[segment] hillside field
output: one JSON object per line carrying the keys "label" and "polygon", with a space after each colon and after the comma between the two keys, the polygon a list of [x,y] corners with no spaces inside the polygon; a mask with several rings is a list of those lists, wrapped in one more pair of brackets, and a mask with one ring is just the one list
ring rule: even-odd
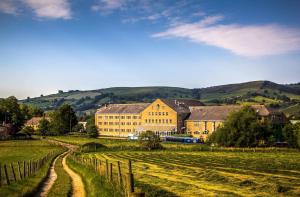
{"label": "hillside field", "polygon": [[[246,152],[238,151],[234,152],[226,151],[209,151],[209,149],[201,149],[206,151],[200,151],[199,147],[206,147],[201,145],[168,144],[164,143],[165,150],[153,151],[144,151],[138,150],[138,143],[133,141],[119,140],[93,139],[74,137],[53,137],[56,139],[70,143],[78,144],[82,144],[90,142],[96,142],[105,145],[107,148],[88,153],[82,153],[82,157],[93,158],[97,158],[101,160],[109,159],[110,162],[122,161],[125,165],[129,158],[133,163],[133,169],[138,187],[148,191],[148,196],[155,196],[165,190],[163,196],[300,196],[300,155],[299,151],[290,149],[286,150],[266,152]],[[152,190],[147,190],[150,186]]]}

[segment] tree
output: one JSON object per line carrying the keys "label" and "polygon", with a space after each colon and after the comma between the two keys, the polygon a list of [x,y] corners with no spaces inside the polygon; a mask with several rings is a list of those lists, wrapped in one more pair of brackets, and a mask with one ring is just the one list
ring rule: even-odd
{"label": "tree", "polygon": [[54,111],[51,115],[51,133],[56,135],[69,133],[72,129],[78,123],[76,115],[74,111],[70,105],[66,104],[64,104],[58,109]]}
{"label": "tree", "polygon": [[157,136],[154,132],[150,131],[146,131],[146,132],[141,133],[139,137],[139,142],[141,147],[149,150],[157,149],[161,149],[162,147],[160,143],[160,139],[159,136]]}
{"label": "tree", "polygon": [[87,134],[89,137],[93,137],[94,138],[98,136],[98,130],[95,124],[95,117],[93,116],[89,119],[88,120],[86,126],[86,130]]}
{"label": "tree", "polygon": [[300,130],[300,123],[296,123],[298,124],[288,124],[283,128],[282,132],[284,141],[286,141],[289,145],[291,147],[295,148],[300,147],[300,140],[299,136]]}
{"label": "tree", "polygon": [[83,124],[79,124],[79,123],[73,127],[72,131],[75,132],[84,132],[85,130]]}
{"label": "tree", "polygon": [[243,107],[240,111],[231,113],[227,119],[224,123],[223,126],[218,128],[209,138],[209,142],[213,143],[217,143],[218,145],[225,146],[235,146],[242,147],[257,146],[266,143],[270,138],[271,134],[270,124],[267,122],[261,122],[259,115],[255,111],[255,110],[250,107]]}
{"label": "tree", "polygon": [[50,128],[50,123],[46,118],[42,118],[39,122],[38,129],[39,134],[44,135],[45,135],[49,132]]}

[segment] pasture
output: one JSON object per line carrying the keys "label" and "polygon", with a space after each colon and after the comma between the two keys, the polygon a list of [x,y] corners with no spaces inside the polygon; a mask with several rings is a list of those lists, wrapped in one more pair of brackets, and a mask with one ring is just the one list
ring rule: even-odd
{"label": "pasture", "polygon": [[[0,141],[0,162],[1,166],[0,181],[0,196],[20,196],[29,195],[36,192],[39,185],[47,175],[48,170],[50,166],[52,159],[58,154],[64,151],[64,148],[39,140],[18,140],[14,141]],[[4,168],[5,164],[7,167],[6,174]],[[8,183],[7,178],[9,181]]]}
{"label": "pasture", "polygon": [[[148,151],[142,151],[138,149],[138,143],[134,141],[129,141],[101,139],[93,139],[73,137],[56,137],[56,139],[67,142],[80,145],[90,142],[96,142],[105,145],[107,148],[88,153],[82,153],[82,157],[97,158],[101,160],[107,159],[111,162],[121,161],[125,163],[130,159],[133,163],[133,169],[136,181],[138,187],[147,190],[147,194],[154,196],[165,190],[164,196],[300,196],[300,151],[289,149],[268,149],[265,153],[262,148],[255,152],[227,151],[231,149],[218,149],[212,152],[204,145],[189,145],[169,143],[162,143],[166,150]],[[149,194],[149,188],[153,190]]]}

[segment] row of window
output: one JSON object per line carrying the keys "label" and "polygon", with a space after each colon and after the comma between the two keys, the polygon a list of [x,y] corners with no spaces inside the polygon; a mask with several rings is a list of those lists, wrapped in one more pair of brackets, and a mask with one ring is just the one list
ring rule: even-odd
{"label": "row of window", "polygon": [[108,132],[108,131],[111,132],[131,132],[135,130],[132,129],[113,129],[109,128],[111,129],[106,128],[102,129],[101,127],[99,130],[101,133],[101,131]]}
{"label": "row of window", "polygon": [[135,122],[98,122],[98,125],[141,125],[141,123]]}
{"label": "row of window", "polygon": [[140,119],[140,116],[98,116],[98,119]]}
{"label": "row of window", "polygon": [[205,134],[205,135],[209,134],[209,131],[207,130],[203,131],[193,131],[195,132],[188,131],[187,134]]}
{"label": "row of window", "polygon": [[168,116],[169,115],[168,112],[148,112],[148,115],[151,116],[151,115],[154,116],[154,115],[157,116],[162,116],[160,115],[165,116],[165,115]]}
{"label": "row of window", "polygon": [[[195,122],[194,125],[194,127],[199,127],[200,126],[200,122]],[[207,130],[207,121],[204,121],[204,130]],[[213,130],[215,130],[216,124],[216,122],[213,122]]]}
{"label": "row of window", "polygon": [[164,125],[164,123],[168,124],[172,124],[172,119],[145,119],[145,123],[163,123]]}

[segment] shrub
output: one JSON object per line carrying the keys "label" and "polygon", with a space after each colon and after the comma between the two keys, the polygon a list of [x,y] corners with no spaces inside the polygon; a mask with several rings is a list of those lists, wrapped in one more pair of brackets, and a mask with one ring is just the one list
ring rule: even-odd
{"label": "shrub", "polygon": [[160,143],[160,138],[154,132],[150,131],[145,131],[147,132],[143,132],[139,137],[139,139],[140,147],[144,149],[152,150],[157,149],[161,149],[162,147]]}

